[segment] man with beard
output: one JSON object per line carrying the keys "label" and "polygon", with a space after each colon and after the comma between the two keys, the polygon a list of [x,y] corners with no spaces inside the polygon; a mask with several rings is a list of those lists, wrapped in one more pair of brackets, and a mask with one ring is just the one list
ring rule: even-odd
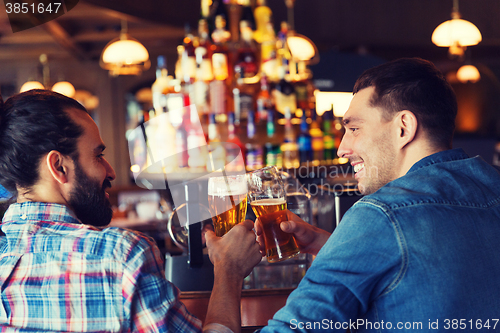
{"label": "man with beard", "polygon": [[[101,228],[110,222],[112,212],[106,191],[116,174],[104,157],[105,146],[94,121],[79,103],[60,94],[43,90],[32,90],[9,98],[5,103],[0,99],[0,183],[15,196],[16,202],[10,205],[4,216],[1,226],[0,249],[0,331],[47,332],[202,332],[201,322],[189,313],[179,299],[179,290],[165,279],[162,260],[158,249],[152,240],[138,233],[117,228]],[[204,328],[206,332],[221,332],[240,331],[239,302],[243,279],[260,260],[261,256],[251,222],[247,221],[235,227],[226,237],[212,240],[213,247],[210,256],[214,264],[215,280]]]}
{"label": "man with beard", "polygon": [[[348,159],[353,167],[360,191],[365,195],[348,210],[331,236],[307,224],[288,212],[290,220],[281,224],[283,231],[293,232],[302,251],[318,255],[298,287],[289,296],[286,306],[277,312],[261,332],[318,331],[384,332],[397,331],[417,332],[422,331],[433,332],[499,330],[498,310],[500,306],[500,252],[497,247],[500,236],[500,173],[478,156],[470,158],[460,149],[451,149],[457,106],[456,98],[451,86],[432,63],[416,58],[395,60],[365,71],[354,85],[354,96],[342,122],[346,130],[337,154]],[[261,235],[261,226],[256,223],[257,233]]]}

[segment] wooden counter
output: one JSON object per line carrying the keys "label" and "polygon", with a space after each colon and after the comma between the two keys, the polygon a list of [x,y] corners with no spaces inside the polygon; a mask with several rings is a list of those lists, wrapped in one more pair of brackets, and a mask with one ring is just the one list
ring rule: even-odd
{"label": "wooden counter", "polygon": [[[293,288],[285,288],[281,289],[242,290],[241,306],[242,326],[243,332],[250,332],[259,327],[267,325],[268,320],[272,318],[275,312],[285,305],[287,297],[293,290]],[[180,298],[190,312],[204,322],[205,319],[211,292],[201,291],[193,291],[191,292],[182,292]]]}

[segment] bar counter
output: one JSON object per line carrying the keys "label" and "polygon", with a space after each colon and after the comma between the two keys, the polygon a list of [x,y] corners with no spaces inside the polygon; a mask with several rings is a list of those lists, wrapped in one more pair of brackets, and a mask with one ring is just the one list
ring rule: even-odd
{"label": "bar counter", "polygon": [[[295,288],[279,288],[277,289],[251,289],[242,291],[241,306],[241,312],[242,332],[251,332],[263,326],[267,325],[268,320],[272,318],[275,312],[285,305],[287,297]],[[190,312],[204,322],[211,293],[210,291],[189,291],[187,292],[182,292],[180,298]]]}

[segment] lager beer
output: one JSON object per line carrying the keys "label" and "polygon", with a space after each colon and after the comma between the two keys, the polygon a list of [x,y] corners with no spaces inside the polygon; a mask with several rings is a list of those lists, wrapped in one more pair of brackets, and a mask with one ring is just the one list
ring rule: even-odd
{"label": "lager beer", "polygon": [[229,231],[234,226],[244,221],[247,209],[247,192],[246,181],[243,174],[238,176],[213,177],[209,179],[208,192],[208,202],[216,235],[220,237]]}
{"label": "lager beer", "polygon": [[299,249],[292,234],[283,232],[280,227],[281,222],[288,220],[285,210],[288,207],[284,198],[272,198],[253,201],[251,203],[252,209],[261,222],[263,228],[263,232],[267,259],[270,262],[275,262],[291,258],[298,254],[299,254]]}

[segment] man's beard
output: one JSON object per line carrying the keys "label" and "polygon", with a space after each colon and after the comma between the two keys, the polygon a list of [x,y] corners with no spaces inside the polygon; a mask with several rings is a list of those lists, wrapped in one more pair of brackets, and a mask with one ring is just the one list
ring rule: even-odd
{"label": "man's beard", "polygon": [[84,224],[96,226],[104,226],[109,224],[111,220],[113,212],[109,200],[106,196],[105,189],[112,186],[108,179],[105,179],[102,185],[88,177],[83,170],[75,158],[75,171],[76,183],[75,188],[71,191],[68,203],[76,215],[77,218]]}

